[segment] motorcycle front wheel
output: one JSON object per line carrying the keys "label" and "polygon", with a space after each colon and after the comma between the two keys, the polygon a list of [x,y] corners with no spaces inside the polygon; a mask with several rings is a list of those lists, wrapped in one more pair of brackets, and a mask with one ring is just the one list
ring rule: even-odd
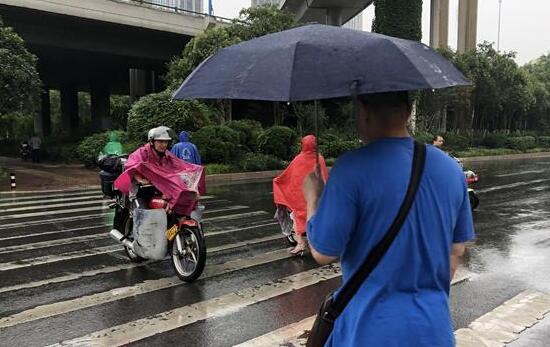
{"label": "motorcycle front wheel", "polygon": [[182,227],[174,238],[170,243],[170,255],[175,272],[180,279],[187,282],[191,282],[198,278],[203,272],[206,260],[207,251],[204,237],[198,228],[194,228]]}

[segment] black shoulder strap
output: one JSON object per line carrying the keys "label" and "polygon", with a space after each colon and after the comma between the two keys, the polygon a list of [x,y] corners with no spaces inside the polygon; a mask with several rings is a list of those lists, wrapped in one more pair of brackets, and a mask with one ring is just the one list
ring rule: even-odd
{"label": "black shoulder strap", "polygon": [[329,313],[332,319],[336,319],[363,283],[378,264],[387,251],[398,234],[407,216],[414,201],[415,197],[422,175],[424,167],[426,154],[426,146],[422,143],[415,141],[414,146],[414,153],[411,174],[406,195],[401,205],[398,213],[383,239],[374,247],[362,265],[359,269],[346,284],[342,287],[334,301],[332,306],[333,310]]}

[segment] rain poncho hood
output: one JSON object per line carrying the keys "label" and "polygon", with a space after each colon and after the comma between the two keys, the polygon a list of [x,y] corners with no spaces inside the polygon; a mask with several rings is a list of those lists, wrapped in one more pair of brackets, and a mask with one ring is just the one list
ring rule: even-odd
{"label": "rain poncho hood", "polygon": [[[303,182],[306,176],[315,170],[316,160],[316,140],[314,135],[307,135],[302,140],[302,146],[301,153],[295,157],[288,167],[277,177],[273,181],[274,204],[279,205],[284,205],[293,212],[296,233],[301,234],[305,233],[306,226],[307,208],[305,199],[303,193]],[[324,159],[320,154],[319,161],[322,174],[325,182],[328,176]]]}
{"label": "rain poncho hood", "polygon": [[120,155],[124,154],[124,151],[122,146],[120,142],[120,139],[117,133],[113,132],[112,131],[109,135],[109,141],[104,147],[102,151],[103,156],[104,155]]}
{"label": "rain poncho hood", "polygon": [[171,209],[178,214],[183,215],[189,215],[195,209],[197,202],[197,194],[202,195],[206,193],[205,180],[205,168],[199,165],[191,164],[179,159],[167,150],[164,156],[160,157],[150,144],[146,144],[131,154],[128,159],[125,165],[125,171],[118,177],[114,183],[115,187],[125,194],[129,194],[132,184],[132,178],[137,173],[143,176],[165,196]]}
{"label": "rain poncho hood", "polygon": [[187,132],[182,131],[179,136],[180,141],[172,147],[171,151],[175,156],[188,162],[194,164],[201,165],[201,158],[199,152],[197,148],[193,143],[189,142],[189,137]]}

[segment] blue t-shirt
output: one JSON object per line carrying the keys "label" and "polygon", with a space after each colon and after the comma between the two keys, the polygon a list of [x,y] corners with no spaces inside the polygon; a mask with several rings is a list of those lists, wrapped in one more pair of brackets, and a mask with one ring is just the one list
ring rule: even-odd
{"label": "blue t-shirt", "polygon": [[[455,345],[448,303],[450,280],[450,256],[452,243],[461,243],[472,239],[474,235],[472,216],[463,171],[456,162],[440,150],[432,146],[427,146],[426,164],[417,194],[406,221],[387,253],[338,318],[327,346],[411,347],[440,346],[450,347]],[[412,168],[413,142],[412,138],[383,138],[342,156],[332,170],[315,214],[308,223],[307,237],[313,248],[325,255],[341,257],[343,281],[347,281],[363,262],[370,251],[382,238],[393,221],[405,196]]]}

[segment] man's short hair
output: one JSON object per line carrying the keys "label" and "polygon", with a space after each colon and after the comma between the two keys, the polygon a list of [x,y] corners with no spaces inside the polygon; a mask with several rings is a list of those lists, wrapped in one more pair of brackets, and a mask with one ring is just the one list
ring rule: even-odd
{"label": "man's short hair", "polygon": [[438,134],[438,135],[433,136],[432,141],[433,142],[437,141],[439,137],[443,138],[443,136]]}
{"label": "man's short hair", "polygon": [[392,108],[395,108],[401,106],[406,106],[409,110],[411,107],[411,103],[408,91],[397,91],[393,92],[387,92],[379,93],[365,94],[359,95],[359,100],[372,109],[377,110]]}

